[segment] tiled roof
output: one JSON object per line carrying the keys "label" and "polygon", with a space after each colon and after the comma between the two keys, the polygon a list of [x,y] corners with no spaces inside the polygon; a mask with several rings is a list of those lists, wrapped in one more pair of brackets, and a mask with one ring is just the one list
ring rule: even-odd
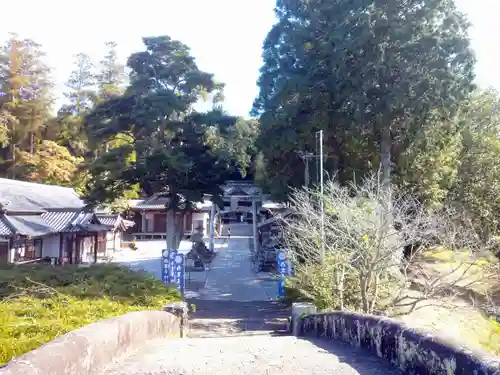
{"label": "tiled roof", "polygon": [[245,189],[238,187],[232,187],[228,189],[226,189],[228,190],[224,193],[229,196],[244,195],[248,195],[247,191]]}
{"label": "tiled roof", "polygon": [[91,223],[90,222],[94,215],[93,213],[85,212],[80,212],[72,221],[67,231],[68,232],[80,232],[86,230],[82,227]]}
{"label": "tiled roof", "polygon": [[84,206],[83,202],[73,189],[69,188],[51,185],[46,185],[8,179],[0,178],[0,202],[8,212],[24,213],[37,212],[42,212],[52,209],[80,209]]}
{"label": "tiled roof", "polygon": [[41,215],[42,219],[52,228],[54,232],[61,232],[69,228],[71,224],[79,214],[79,212],[71,211],[65,211],[61,212],[56,211],[52,212],[46,212]]}
{"label": "tiled roof", "polygon": [[152,197],[138,203],[135,207],[137,209],[143,209],[158,210],[165,209],[165,208],[169,201],[169,198],[165,197]]}
{"label": "tiled roof", "polygon": [[84,212],[67,212],[59,212],[56,211],[52,212],[48,212],[41,215],[41,216],[53,230],[53,232],[78,232],[82,231],[82,226],[90,224],[90,222],[94,216],[94,213]]}
{"label": "tiled roof", "polygon": [[297,215],[298,214],[294,211],[290,209],[287,209],[281,213],[274,216],[258,224],[258,228],[260,228],[266,226],[270,224],[279,223],[284,221],[288,218],[293,215]]}
{"label": "tiled roof", "polygon": [[112,229],[112,227],[106,225],[100,224],[93,224],[90,223],[86,224],[78,224],[77,226],[81,231],[90,232],[94,232],[107,231]]}
{"label": "tiled roof", "polygon": [[225,196],[252,195],[258,195],[262,194],[262,189],[259,187],[252,184],[246,183],[228,183],[227,185],[221,186]]}
{"label": "tiled roof", "polygon": [[118,220],[119,216],[120,215],[106,214],[97,214],[98,219],[100,223],[104,225],[115,226]]}
{"label": "tiled roof", "polygon": [[94,213],[86,212],[80,212],[76,217],[72,223],[72,225],[75,225],[88,224],[94,216]]}
{"label": "tiled roof", "polygon": [[0,218],[0,236],[8,236],[12,234],[12,230],[9,227],[5,222],[3,218]]}
{"label": "tiled roof", "polygon": [[41,215],[10,215],[4,218],[12,227],[16,229],[16,233],[26,236],[34,237],[39,236],[43,236],[54,232],[52,228],[42,219]]}
{"label": "tiled roof", "polygon": [[[165,197],[153,197],[155,196],[145,199],[137,204],[134,208],[141,210],[165,210],[170,198]],[[207,198],[202,202],[193,202],[193,210],[201,212],[210,212],[212,203]],[[97,214],[101,222],[101,214]]]}
{"label": "tiled roof", "polygon": [[[109,230],[113,229],[114,225],[112,221],[116,222],[119,216],[107,214],[102,221],[99,218],[97,223],[91,223],[94,217],[93,213],[78,211],[49,211],[41,214],[19,215],[6,215],[0,219],[0,235],[7,236],[16,233],[21,235],[33,237],[42,236],[53,233],[58,233],[62,232],[71,233],[86,231],[92,232]],[[16,229],[13,231],[9,228]]]}
{"label": "tiled roof", "polygon": [[97,213],[96,215],[100,223],[100,224],[108,226],[112,228],[119,228],[122,230],[126,230],[126,229],[134,226],[136,222],[132,221],[123,219],[123,217],[119,214],[101,214]]}
{"label": "tiled roof", "polygon": [[136,207],[136,206],[144,201],[144,199],[132,199],[128,201],[128,204],[130,208],[132,208]]}

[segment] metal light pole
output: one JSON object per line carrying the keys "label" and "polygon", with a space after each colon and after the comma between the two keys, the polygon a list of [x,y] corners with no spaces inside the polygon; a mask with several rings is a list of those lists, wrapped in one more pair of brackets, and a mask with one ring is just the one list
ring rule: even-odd
{"label": "metal light pole", "polygon": [[320,202],[321,222],[320,227],[321,225],[321,244],[320,261],[323,265],[325,256],[324,243],[325,239],[324,222],[324,194],[323,165],[323,130],[319,130],[319,165],[320,187]]}

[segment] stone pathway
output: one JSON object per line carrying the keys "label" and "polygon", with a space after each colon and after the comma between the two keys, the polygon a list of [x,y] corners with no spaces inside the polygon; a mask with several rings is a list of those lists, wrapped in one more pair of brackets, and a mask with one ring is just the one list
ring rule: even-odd
{"label": "stone pathway", "polygon": [[285,328],[289,311],[276,301],[277,297],[277,283],[271,279],[270,275],[263,273],[256,274],[252,269],[250,254],[250,242],[253,238],[243,235],[248,233],[248,225],[237,224],[231,230],[231,238],[226,240],[228,245],[220,249],[207,274],[205,286],[194,293],[189,291],[185,294],[190,304],[194,306],[194,311],[190,317],[190,330],[189,337],[211,337],[246,334],[250,335],[267,333]]}
{"label": "stone pathway", "polygon": [[190,304],[195,306],[195,311],[190,314],[188,337],[217,337],[249,335],[278,335],[286,333],[290,313],[289,309],[276,301],[249,301],[245,302],[237,301],[209,300],[201,300],[191,299]]}
{"label": "stone pathway", "polygon": [[270,336],[240,336],[236,337],[210,338],[196,338],[152,341],[139,352],[122,359],[105,370],[102,375],[259,375],[397,375],[399,371],[379,362],[375,357],[367,357],[345,344],[332,342],[326,347],[324,342],[298,339],[291,336],[276,337]]}
{"label": "stone pathway", "polygon": [[[187,339],[154,340],[136,352],[118,359],[101,373],[109,375],[189,375],[193,374],[222,375],[245,374],[344,375],[396,375],[400,372],[376,358],[340,342],[301,339],[287,335],[285,331],[289,310],[276,301],[277,284],[265,274],[256,274],[252,271],[248,237],[236,237],[233,229],[226,249],[222,247],[206,276],[205,286],[185,294],[194,310],[191,314]],[[240,225],[239,231],[249,230]]]}
{"label": "stone pathway", "polygon": [[[205,287],[195,292],[189,291],[186,294],[187,299],[191,298],[213,300],[238,301],[260,301],[273,300],[277,298],[277,286],[276,282],[271,280],[270,275],[264,273],[256,274],[252,269],[250,256],[249,243],[250,239],[247,237],[231,237],[227,242],[227,247],[220,248],[206,277]],[[205,276],[200,274],[199,276],[191,276],[200,278]]]}

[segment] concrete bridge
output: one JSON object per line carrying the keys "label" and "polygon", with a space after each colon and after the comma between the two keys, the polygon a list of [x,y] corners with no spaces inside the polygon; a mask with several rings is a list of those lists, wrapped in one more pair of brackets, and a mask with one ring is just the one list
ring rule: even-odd
{"label": "concrete bridge", "polygon": [[276,283],[266,274],[255,275],[249,262],[249,237],[238,236],[238,229],[234,228],[226,248],[221,249],[206,279],[199,287],[192,287],[187,296],[192,309],[186,321],[182,304],[174,304],[163,311],[136,312],[90,325],[63,336],[44,346],[12,361],[0,371],[0,375],[111,375],[168,374],[175,375],[206,374],[315,374],[376,375],[381,374],[456,375],[500,375],[500,363],[494,358],[487,358],[481,353],[474,353],[431,336],[407,328],[395,321],[347,313],[313,314],[294,318],[295,335],[291,334],[287,319],[291,311],[275,301]]}

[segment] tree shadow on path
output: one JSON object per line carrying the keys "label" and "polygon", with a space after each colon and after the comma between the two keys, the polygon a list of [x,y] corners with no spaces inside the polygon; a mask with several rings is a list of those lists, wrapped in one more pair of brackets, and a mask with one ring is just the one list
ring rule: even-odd
{"label": "tree shadow on path", "polygon": [[213,337],[242,334],[283,334],[287,332],[287,320],[290,314],[289,308],[276,301],[251,301],[245,302],[221,300],[212,300],[192,299],[188,301],[190,305],[190,327],[191,337]]}
{"label": "tree shadow on path", "polygon": [[302,337],[301,339],[308,341],[315,345],[320,350],[335,356],[338,358],[339,362],[347,364],[354,369],[361,375],[402,375],[403,372],[386,361],[375,356],[370,352],[364,349],[354,347],[340,340],[324,338],[308,337]]}

